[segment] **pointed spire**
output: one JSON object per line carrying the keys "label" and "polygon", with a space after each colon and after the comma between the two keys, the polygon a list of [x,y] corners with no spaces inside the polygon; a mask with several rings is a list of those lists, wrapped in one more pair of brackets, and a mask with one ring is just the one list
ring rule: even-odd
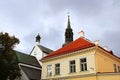
{"label": "pointed spire", "polygon": [[68,21],[67,28],[70,29],[71,29],[70,20],[70,15],[68,15]]}

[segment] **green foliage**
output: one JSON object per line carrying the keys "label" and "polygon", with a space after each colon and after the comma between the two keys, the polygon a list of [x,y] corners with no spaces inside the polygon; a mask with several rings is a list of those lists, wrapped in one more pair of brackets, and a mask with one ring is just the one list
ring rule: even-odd
{"label": "green foliage", "polygon": [[16,78],[20,78],[21,76],[19,67],[17,63],[16,64],[15,55],[15,51],[12,49],[16,46],[15,45],[19,44],[19,39],[18,39],[14,36],[9,36],[9,34],[7,33],[0,33],[0,80],[5,80],[9,79],[10,80],[14,80]]}

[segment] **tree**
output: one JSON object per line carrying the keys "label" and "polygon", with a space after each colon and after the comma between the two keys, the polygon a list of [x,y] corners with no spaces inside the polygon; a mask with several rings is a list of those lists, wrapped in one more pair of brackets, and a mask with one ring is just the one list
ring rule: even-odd
{"label": "tree", "polygon": [[1,31],[0,36],[0,80],[5,80],[9,79],[10,80],[14,80],[16,78],[20,78],[21,76],[20,69],[17,63],[16,64],[15,55],[15,51],[13,50],[16,45],[19,44],[19,39],[18,39],[14,36],[9,36],[9,34],[7,33],[2,33]]}

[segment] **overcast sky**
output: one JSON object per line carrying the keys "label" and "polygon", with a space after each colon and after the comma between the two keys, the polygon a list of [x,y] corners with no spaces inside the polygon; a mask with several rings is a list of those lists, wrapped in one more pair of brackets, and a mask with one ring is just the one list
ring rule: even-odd
{"label": "overcast sky", "polygon": [[72,27],[74,34],[74,40],[78,38],[78,34],[82,29],[85,33],[85,37],[92,41],[99,40],[101,46],[108,46],[109,50],[112,50],[116,55],[120,56],[120,0],[0,0],[0,32],[8,32],[11,36],[14,35],[20,40],[20,43],[15,49],[22,52],[29,54],[34,46],[35,44],[35,38],[38,33],[40,34],[41,38],[41,42],[40,44],[51,49],[55,50],[60,48],[64,42],[64,35],[65,29],[67,25],[67,16],[68,16],[67,12],[70,12],[71,27]]}

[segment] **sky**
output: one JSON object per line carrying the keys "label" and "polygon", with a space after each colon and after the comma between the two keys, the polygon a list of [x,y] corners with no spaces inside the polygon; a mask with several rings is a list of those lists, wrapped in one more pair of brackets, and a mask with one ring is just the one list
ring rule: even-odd
{"label": "sky", "polygon": [[41,37],[41,41],[40,44],[44,46],[53,50],[56,50],[62,47],[62,45],[64,42],[64,33],[67,26],[67,19],[68,15],[67,13],[69,12],[71,24],[74,34],[74,40],[78,39],[78,34],[82,29],[85,33],[85,37],[90,40],[92,41],[99,40],[101,46],[108,46],[108,49],[113,51],[115,55],[119,56],[120,57],[120,11],[120,0],[0,0],[0,32],[8,32],[11,36],[15,35],[20,41],[20,45],[16,45],[15,49],[24,53],[30,54],[30,53],[33,48],[35,44],[35,38],[39,32]]}

